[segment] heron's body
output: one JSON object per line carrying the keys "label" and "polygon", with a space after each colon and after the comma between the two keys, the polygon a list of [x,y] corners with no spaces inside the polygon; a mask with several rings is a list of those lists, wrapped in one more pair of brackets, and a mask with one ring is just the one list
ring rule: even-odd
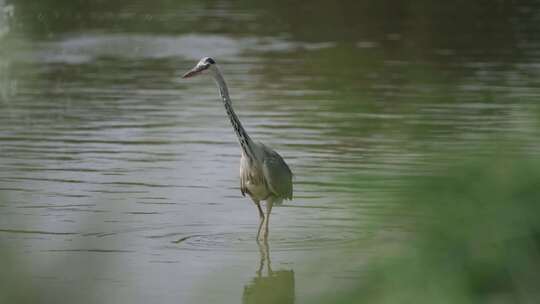
{"label": "heron's body", "polygon": [[[219,89],[219,93],[230,121],[237,136],[241,148],[240,171],[240,190],[243,195],[248,194],[256,205],[258,209],[261,220],[258,233],[258,238],[266,239],[268,234],[268,226],[270,214],[273,204],[279,204],[285,199],[292,199],[293,188],[292,181],[292,173],[288,166],[279,154],[270,148],[261,143],[254,142],[248,135],[234,111],[232,107],[232,103],[228,92],[228,88],[222,76],[213,59],[207,57],[202,59],[192,70],[184,75],[184,78],[191,77],[205,71],[209,71],[213,77]],[[261,201],[266,201],[266,215],[262,210],[260,205]]]}
{"label": "heron's body", "polygon": [[240,162],[240,189],[241,193],[245,196],[246,192],[254,201],[262,201],[267,199],[271,194],[265,181],[262,170],[250,164],[251,163],[249,157],[242,151]]}
{"label": "heron's body", "polygon": [[272,198],[275,204],[279,204],[284,199],[292,199],[292,174],[288,166],[278,153],[261,143],[255,143],[255,161],[252,160],[246,153],[242,152],[240,164],[240,189],[243,195],[247,194],[255,201],[263,201]]}

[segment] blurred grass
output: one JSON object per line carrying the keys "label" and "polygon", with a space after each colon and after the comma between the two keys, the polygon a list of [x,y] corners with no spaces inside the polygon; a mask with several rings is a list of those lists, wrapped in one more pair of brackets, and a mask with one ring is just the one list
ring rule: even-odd
{"label": "blurred grass", "polygon": [[396,198],[399,206],[395,213],[415,213],[412,237],[400,251],[373,260],[354,290],[336,299],[325,298],[321,303],[516,303],[538,303],[540,299],[540,180],[540,162],[538,158],[525,155],[494,155],[489,157],[471,158],[455,165],[448,164],[433,176],[413,178],[404,196]]}

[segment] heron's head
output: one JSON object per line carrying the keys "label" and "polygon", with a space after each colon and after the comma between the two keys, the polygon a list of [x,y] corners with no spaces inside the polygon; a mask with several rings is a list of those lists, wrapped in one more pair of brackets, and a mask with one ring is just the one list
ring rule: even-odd
{"label": "heron's head", "polygon": [[182,78],[188,78],[206,73],[206,71],[212,70],[215,66],[216,63],[212,58],[208,57],[204,57],[198,62],[196,66],[182,76]]}

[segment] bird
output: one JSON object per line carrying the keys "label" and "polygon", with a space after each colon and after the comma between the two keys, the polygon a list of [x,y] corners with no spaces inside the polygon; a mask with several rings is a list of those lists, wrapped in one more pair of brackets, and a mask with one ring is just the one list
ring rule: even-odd
{"label": "bird", "polygon": [[[249,196],[257,208],[260,221],[257,233],[257,240],[267,240],[269,231],[268,227],[271,210],[274,205],[279,205],[285,200],[292,200],[293,196],[293,173],[282,157],[275,151],[262,143],[253,141],[242,125],[232,106],[232,102],[229,93],[228,87],[222,74],[215,60],[210,57],[203,57],[194,67],[183,75],[182,78],[189,78],[201,75],[210,75],[214,80],[217,85],[219,91],[219,95],[223,103],[227,115],[231,123],[238,140],[241,149],[240,168],[240,191],[243,196]],[[261,202],[265,202],[265,213],[261,207]]]}

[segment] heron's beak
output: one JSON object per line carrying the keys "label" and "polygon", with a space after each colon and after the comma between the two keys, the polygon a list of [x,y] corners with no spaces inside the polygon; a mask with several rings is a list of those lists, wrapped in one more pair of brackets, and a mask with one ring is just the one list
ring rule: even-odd
{"label": "heron's beak", "polygon": [[200,73],[208,68],[208,66],[204,65],[198,65],[183,75],[182,78],[189,78],[194,76]]}

